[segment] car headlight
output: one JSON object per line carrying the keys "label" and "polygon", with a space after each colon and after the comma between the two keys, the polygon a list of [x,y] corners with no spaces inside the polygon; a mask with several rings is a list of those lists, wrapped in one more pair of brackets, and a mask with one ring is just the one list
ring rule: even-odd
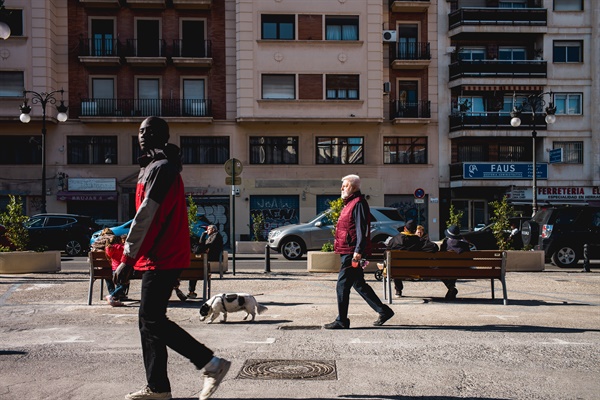
{"label": "car headlight", "polygon": [[281,235],[281,231],[279,230],[271,230],[268,235],[269,240],[270,239],[273,239]]}

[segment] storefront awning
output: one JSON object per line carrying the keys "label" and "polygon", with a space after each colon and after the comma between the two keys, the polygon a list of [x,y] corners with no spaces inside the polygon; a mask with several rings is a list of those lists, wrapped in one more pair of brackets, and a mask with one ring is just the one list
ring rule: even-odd
{"label": "storefront awning", "polygon": [[116,191],[59,191],[57,194],[57,200],[62,201],[117,201],[117,197],[118,195]]}

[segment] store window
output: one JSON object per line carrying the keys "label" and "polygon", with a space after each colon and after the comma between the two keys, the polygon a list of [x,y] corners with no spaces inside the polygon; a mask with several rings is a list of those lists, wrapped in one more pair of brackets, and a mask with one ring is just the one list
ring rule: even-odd
{"label": "store window", "polygon": [[230,158],[229,145],[229,137],[213,137],[191,136],[181,136],[181,150],[184,164],[223,164]]}
{"label": "store window", "polygon": [[427,164],[427,137],[384,137],[384,164]]}
{"label": "store window", "polygon": [[298,164],[298,137],[262,137],[250,137],[250,164]]}
{"label": "store window", "polygon": [[316,164],[364,164],[364,158],[363,154],[364,146],[364,137],[317,137],[316,142]]}
{"label": "store window", "polygon": [[118,164],[117,154],[117,136],[67,136],[67,164]]}

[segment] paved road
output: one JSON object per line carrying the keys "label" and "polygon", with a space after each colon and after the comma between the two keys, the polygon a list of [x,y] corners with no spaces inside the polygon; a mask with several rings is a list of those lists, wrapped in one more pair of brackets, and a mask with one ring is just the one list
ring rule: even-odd
{"label": "paved road", "polygon": [[[249,292],[270,309],[253,323],[242,322],[242,314],[230,314],[228,323],[208,325],[197,320],[200,300],[181,303],[173,296],[168,316],[221,355],[233,360],[232,370],[214,397],[224,399],[546,399],[600,399],[600,270],[586,274],[550,267],[542,273],[507,273],[509,305],[490,299],[489,281],[458,281],[459,300],[448,302],[442,299],[446,288],[439,282],[406,282],[403,299],[394,300],[395,317],[382,327],[371,327],[377,315],[354,293],[351,298],[351,330],[325,331],[319,327],[335,318],[335,274],[307,274],[305,261],[289,262],[274,254],[269,275],[264,273],[264,260],[256,255],[236,259],[236,274],[213,280],[213,292]],[[88,280],[85,258],[64,259],[62,273],[50,274],[0,275],[0,399],[122,399],[124,394],[145,384],[137,328],[137,305],[134,301],[122,308],[111,308],[99,300],[96,290],[92,307],[86,305]],[[199,373],[182,357],[171,352],[169,369],[175,399],[196,399],[201,385]],[[260,377],[299,377],[313,374],[322,379],[264,379]],[[139,297],[139,282],[133,281],[130,297]],[[382,285],[369,276],[369,281],[380,294]]]}

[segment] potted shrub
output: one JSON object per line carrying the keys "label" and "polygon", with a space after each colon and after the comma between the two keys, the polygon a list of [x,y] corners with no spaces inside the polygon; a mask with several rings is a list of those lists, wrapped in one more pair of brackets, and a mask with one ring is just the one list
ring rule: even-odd
{"label": "potted shrub", "polygon": [[57,272],[61,270],[61,264],[60,251],[48,251],[42,252],[26,251],[29,240],[28,232],[23,223],[29,219],[23,213],[23,207],[21,198],[9,195],[9,201],[6,211],[0,215],[0,222],[6,229],[5,236],[8,242],[4,245],[0,245],[0,272],[5,274],[18,273]]}
{"label": "potted shrub", "polygon": [[307,254],[307,268],[308,272],[338,272],[340,268],[341,258],[339,254],[334,253],[333,240],[335,230],[343,205],[343,200],[339,198],[329,202],[330,209],[326,213],[327,217],[333,222],[332,235],[332,240],[326,243],[322,246],[321,251],[309,251]]}
{"label": "potted shrub", "polygon": [[236,249],[238,253],[260,254],[265,252],[265,247],[267,243],[265,236],[265,221],[263,213],[259,211],[251,214],[252,224],[251,228],[252,232],[252,240],[248,242],[249,241],[236,241]]}

